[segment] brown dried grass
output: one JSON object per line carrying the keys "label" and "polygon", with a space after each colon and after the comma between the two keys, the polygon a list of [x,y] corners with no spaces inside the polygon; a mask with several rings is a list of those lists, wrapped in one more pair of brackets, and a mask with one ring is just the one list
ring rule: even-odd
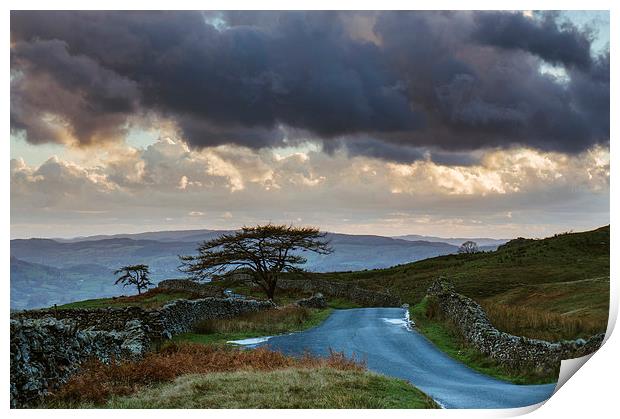
{"label": "brown dried grass", "polygon": [[512,334],[550,341],[554,341],[566,339],[587,338],[598,333],[604,332],[606,327],[606,321],[596,318],[572,316],[540,310],[529,307],[525,307],[487,302],[483,302],[482,306],[486,312],[492,324],[498,329]]}
{"label": "brown dried grass", "polygon": [[205,374],[217,372],[248,371],[270,371],[288,368],[313,368],[326,367],[346,371],[361,371],[366,369],[365,364],[346,357],[341,353],[331,351],[327,358],[319,358],[307,354],[300,358],[296,358],[262,348],[250,350],[187,343],[179,344],[169,344],[159,352],[147,354],[143,359],[136,361],[105,364],[97,360],[86,363],[79,373],[75,375],[48,400],[48,405],[52,406],[56,404],[105,403],[112,395],[128,395],[138,391],[142,386],[163,382],[168,382],[183,374]]}

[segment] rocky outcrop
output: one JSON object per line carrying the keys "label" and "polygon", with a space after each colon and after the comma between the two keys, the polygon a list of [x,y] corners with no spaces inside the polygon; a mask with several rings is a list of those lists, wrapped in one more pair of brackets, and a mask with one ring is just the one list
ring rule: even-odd
{"label": "rocky outcrop", "polygon": [[124,328],[118,331],[87,331],[78,329],[75,323],[68,320],[59,320],[52,318],[11,320],[10,325],[11,332],[10,347],[10,403],[12,408],[24,407],[37,402],[40,398],[66,381],[79,367],[82,362],[94,357],[108,363],[113,359],[132,358],[138,357],[148,350],[148,341],[142,324],[138,319],[127,322]]}
{"label": "rocky outcrop", "polygon": [[325,298],[322,293],[318,293],[310,297],[299,300],[295,303],[298,306],[308,308],[317,308],[321,309],[327,307],[327,302]]}
{"label": "rocky outcrop", "polygon": [[285,279],[278,279],[278,288],[285,290],[298,290],[310,293],[321,293],[330,297],[342,298],[365,307],[397,307],[401,305],[400,299],[396,296],[367,290],[350,284],[316,279],[301,280]]}
{"label": "rocky outcrop", "polygon": [[470,298],[455,292],[453,284],[441,277],[431,285],[427,292],[428,297],[435,299],[442,314],[454,324],[468,344],[484,354],[506,366],[517,370],[528,369],[545,373],[550,373],[558,370],[561,360],[580,357],[596,351],[604,341],[604,334],[598,334],[587,340],[581,339],[569,341],[551,342],[512,335],[498,330],[491,323],[482,307]]}

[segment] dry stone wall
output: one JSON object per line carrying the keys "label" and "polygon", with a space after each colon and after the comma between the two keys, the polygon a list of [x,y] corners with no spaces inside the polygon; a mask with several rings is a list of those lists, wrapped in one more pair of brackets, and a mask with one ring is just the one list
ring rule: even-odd
{"label": "dry stone wall", "polygon": [[315,279],[309,280],[278,279],[278,288],[285,290],[299,290],[310,293],[321,293],[327,296],[346,299],[362,306],[371,307],[396,307],[401,306],[401,302],[399,298],[393,295],[371,291],[349,284]]}
{"label": "dry stone wall", "polygon": [[229,298],[224,299],[216,298],[204,298],[206,299],[188,300],[177,300],[167,304],[159,310],[156,319],[156,323],[152,326],[157,332],[159,336],[169,338],[173,335],[190,331],[196,323],[207,319],[235,317],[244,314],[274,308],[275,304],[269,301],[244,300]]}
{"label": "dry stone wall", "polygon": [[491,323],[482,307],[471,299],[455,292],[452,283],[440,278],[429,287],[427,295],[437,301],[439,308],[443,315],[453,322],[466,341],[479,351],[504,365],[518,370],[529,369],[546,373],[551,373],[558,370],[561,360],[580,357],[596,351],[604,341],[604,334],[598,334],[587,340],[581,339],[567,341],[551,342],[512,335],[498,330]]}
{"label": "dry stone wall", "polygon": [[12,319],[34,319],[53,318],[63,320],[68,320],[79,329],[84,330],[115,331],[123,329],[128,321],[139,319],[150,339],[169,338],[176,334],[189,331],[197,322],[208,319],[234,317],[245,313],[254,312],[274,307],[274,303],[267,301],[244,300],[229,298],[219,298],[209,297],[200,299],[187,300],[182,299],[173,301],[158,309],[145,310],[139,307],[91,309],[68,309],[58,310],[50,309],[25,311],[12,314]]}
{"label": "dry stone wall", "polygon": [[18,312],[11,315],[11,319],[34,319],[53,318],[62,320],[67,319],[78,328],[85,330],[100,330],[105,331],[122,330],[127,322],[133,320],[139,320],[146,326],[150,326],[153,322],[153,318],[158,316],[156,311],[145,310],[139,307],[132,307],[118,308],[84,309],[51,309],[31,310]]}

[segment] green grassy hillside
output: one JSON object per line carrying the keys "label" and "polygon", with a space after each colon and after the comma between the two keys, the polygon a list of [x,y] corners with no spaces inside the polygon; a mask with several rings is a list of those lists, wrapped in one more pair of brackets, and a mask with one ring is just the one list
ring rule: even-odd
{"label": "green grassy hillside", "polygon": [[540,240],[517,239],[499,247],[497,251],[467,255],[446,255],[384,269],[342,273],[316,274],[323,278],[344,281],[352,281],[370,289],[383,290],[387,289],[398,294],[407,302],[417,302],[422,298],[431,282],[439,276],[444,276],[454,281],[458,291],[473,298],[486,298],[506,292],[525,285],[570,282],[609,275],[609,247],[610,227],[606,226],[589,232],[564,234]]}

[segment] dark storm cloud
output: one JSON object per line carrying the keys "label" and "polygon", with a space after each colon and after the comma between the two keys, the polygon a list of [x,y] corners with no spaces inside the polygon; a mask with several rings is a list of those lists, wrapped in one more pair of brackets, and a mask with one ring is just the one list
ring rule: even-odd
{"label": "dark storm cloud", "polygon": [[340,140],[340,147],[346,149],[349,154],[355,156],[365,156],[377,158],[388,161],[404,163],[422,159],[425,157],[424,151],[417,148],[405,146],[397,144],[387,143],[379,140],[366,138],[360,138],[358,139]]}
{"label": "dark storm cloud", "polygon": [[[566,83],[540,71],[541,55],[518,49],[498,48],[479,43],[475,35],[477,23],[486,13],[441,12],[416,14],[386,13],[378,17],[374,32],[381,38],[387,58],[399,69],[416,109],[423,112],[428,119],[428,129],[388,135],[392,141],[439,147],[448,150],[465,150],[491,146],[525,145],[546,150],[569,152],[581,151],[596,143],[607,143],[609,138],[609,118],[604,115],[598,118],[591,118],[591,111],[578,106],[588,94],[586,89],[578,91],[574,89],[573,82],[582,77],[587,85],[592,79],[591,70],[574,67],[569,68],[569,72],[578,76]],[[558,28],[544,23],[543,28],[554,33]],[[569,33],[575,35],[575,28],[569,27]],[[491,18],[505,15],[490,13]],[[604,88],[605,82],[597,85]]]}
{"label": "dark storm cloud", "polygon": [[402,163],[408,163],[419,160],[427,160],[441,165],[458,166],[469,166],[480,163],[480,158],[473,153],[469,152],[446,152],[410,146],[402,144],[396,144],[375,139],[369,138],[348,138],[339,140],[329,144],[324,150],[330,154],[340,149],[346,150],[349,155],[354,156],[365,156],[380,159],[391,162]]}
{"label": "dark storm cloud", "polygon": [[589,123],[592,135],[601,138],[609,138],[610,104],[610,59],[609,50],[606,53],[597,57],[593,61],[591,66],[587,72],[575,71],[570,72],[571,81],[570,85],[571,95],[575,98],[574,105],[578,112],[582,114]]}
{"label": "dark storm cloud", "polygon": [[[123,132],[130,116],[154,113],[174,120],[193,147],[232,143],[258,148],[281,144],[289,132],[304,132],[322,140],[328,151],[345,142],[350,153],[401,161],[422,158],[417,149],[431,148],[448,152],[468,151],[486,147],[530,146],[542,149],[576,152],[609,140],[609,58],[591,59],[589,35],[569,25],[559,25],[552,14],[536,21],[507,13],[429,12],[358,13],[316,12],[235,12],[221,13],[175,12],[15,12],[11,13],[12,129],[25,132],[29,142],[60,141],[58,131],[40,119],[43,113],[59,116],[81,143],[100,141]],[[565,65],[571,79],[567,84],[538,71],[542,61]],[[354,36],[352,26],[370,22],[371,27],[353,29],[373,35],[377,43]],[[351,16],[363,16],[370,19],[354,21]]]}
{"label": "dark storm cloud", "polygon": [[[50,13],[13,13],[13,40],[28,41],[37,38],[62,39],[76,56],[89,57],[138,83],[140,87],[142,106],[177,120],[191,144],[202,146],[237,140],[227,135],[223,138],[216,134],[242,127],[244,138],[252,138],[247,129],[257,129],[258,146],[266,145],[263,134],[279,124],[305,129],[325,138],[357,132],[375,131],[404,131],[414,129],[420,125],[420,118],[412,111],[407,97],[398,89],[397,80],[381,62],[381,51],[372,44],[351,42],[337,25],[318,17],[307,18],[302,14],[283,14],[272,28],[238,26],[221,32],[206,23],[201,13],[160,14],[156,13],[82,13],[78,14]],[[33,67],[50,57],[34,57]],[[63,75],[55,74],[54,78],[63,80]],[[21,54],[19,44],[14,54]],[[118,37],[124,37],[126,42],[119,42]],[[66,115],[73,122],[73,115]]]}
{"label": "dark storm cloud", "polygon": [[441,165],[450,166],[471,166],[480,164],[480,156],[475,153],[453,152],[445,152],[438,151],[430,153],[430,160],[437,164]]}
{"label": "dark storm cloud", "polygon": [[540,20],[535,20],[518,13],[489,12],[476,15],[476,28],[473,35],[476,40],[482,43],[508,49],[519,49],[530,52],[539,56],[550,63],[571,66],[575,66],[586,69],[590,66],[591,61],[590,48],[591,40],[588,33],[581,32],[573,25],[567,22],[560,25],[557,21],[557,13],[545,13]]}
{"label": "dark storm cloud", "polygon": [[30,142],[36,143],[54,140],[62,143],[61,133],[51,127],[41,119],[43,114],[56,114],[63,119],[62,124],[69,123],[71,133],[81,141],[87,143],[98,140],[102,135],[113,138],[124,133],[123,125],[127,115],[136,110],[139,93],[135,82],[120,76],[115,72],[100,66],[96,61],[84,55],[73,56],[69,53],[65,41],[55,40],[35,40],[31,42],[17,41],[12,49],[11,64],[13,68],[17,68],[24,74],[16,74],[12,82],[11,109],[11,121],[14,128],[26,130]]}

